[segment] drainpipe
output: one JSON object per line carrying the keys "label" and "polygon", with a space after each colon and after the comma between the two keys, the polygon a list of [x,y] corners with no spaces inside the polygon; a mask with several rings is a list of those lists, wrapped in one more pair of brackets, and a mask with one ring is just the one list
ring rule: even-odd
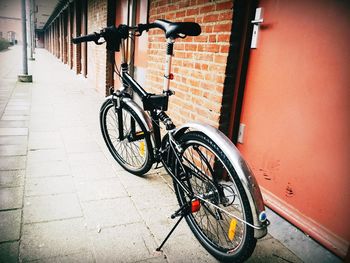
{"label": "drainpipe", "polygon": [[33,57],[35,45],[34,40],[35,35],[34,28],[34,23],[35,19],[34,14],[35,10],[34,9],[34,0],[30,0],[30,8],[29,12],[30,16],[29,20],[30,36],[30,56],[29,60],[35,60],[34,55]]}
{"label": "drainpipe", "polygon": [[18,75],[18,81],[23,82],[32,82],[32,75],[28,75],[28,71],[27,52],[27,40],[26,21],[26,0],[21,0],[22,12],[22,27],[23,51],[22,56],[23,66],[23,70],[22,75]]}

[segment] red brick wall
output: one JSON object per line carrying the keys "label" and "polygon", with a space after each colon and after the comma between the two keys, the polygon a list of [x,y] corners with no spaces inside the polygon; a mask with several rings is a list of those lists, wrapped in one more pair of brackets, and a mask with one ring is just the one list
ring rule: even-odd
{"label": "red brick wall", "polygon": [[[173,0],[170,5],[167,0],[150,0],[150,23],[156,19],[166,19],[172,21],[194,21],[200,24],[202,29],[202,35],[195,37],[188,37],[182,40],[177,40],[174,49],[174,54],[172,71],[175,77],[171,84],[171,88],[177,93],[170,98],[170,113],[176,124],[180,124],[193,120],[207,123],[218,127],[221,107],[225,76],[225,71],[229,47],[233,13],[233,1],[221,0],[223,1],[183,0]],[[157,93],[161,92],[162,89],[165,54],[165,38],[162,30],[150,30],[149,34],[148,55],[147,89]]]}
{"label": "red brick wall", "polygon": [[73,45],[71,41],[71,39],[73,35],[74,16],[74,4],[72,3],[70,3],[68,9],[68,41],[69,45],[68,50],[68,64],[71,70],[73,67]]}
{"label": "red brick wall", "polygon": [[[85,1],[87,2],[87,33],[97,31],[107,26],[107,0],[76,0],[69,4],[69,5],[58,18],[47,29],[45,33],[45,47],[53,54],[59,58],[78,74],[85,73],[83,65],[85,57],[82,54],[82,44],[76,45],[71,43],[71,36],[80,36],[82,32],[85,35],[82,18],[84,20],[82,5],[85,5]],[[106,73],[107,63],[107,55],[105,45],[95,45],[95,43],[89,43],[87,49],[87,58],[88,62],[87,69],[87,76],[92,87],[96,88],[101,94],[106,95],[106,85],[111,82],[109,79],[110,72]],[[67,35],[67,44],[64,40]]]}
{"label": "red brick wall", "polygon": [[[80,15],[81,9],[81,4],[79,0],[76,0],[73,6],[74,10],[73,15],[74,13],[73,24],[73,36],[80,36],[81,34],[81,13]],[[74,44],[73,47],[73,67],[77,75],[81,73],[81,44]]]}
{"label": "red brick wall", "polygon": [[[233,1],[221,0],[213,1],[205,0],[150,0],[149,15],[150,22],[160,18],[175,21],[194,21],[200,24],[202,28],[202,34],[197,37],[188,37],[184,39],[178,39],[174,49],[173,70],[175,78],[171,83],[171,88],[177,93],[170,99],[170,112],[176,124],[180,124],[192,120],[208,123],[218,127],[222,102],[226,66],[231,32],[233,9]],[[146,90],[156,93],[160,93],[162,89],[166,42],[162,30],[151,30],[148,37],[147,72]],[[110,85],[111,77],[108,66],[105,44],[100,46],[88,42],[88,69],[87,76],[92,86],[96,88],[101,94],[106,94],[106,87]],[[107,25],[108,15],[108,6],[111,6],[111,0],[87,0],[87,33],[98,31]],[[80,59],[80,53],[76,44],[67,48],[69,66],[79,73],[81,68],[76,61]],[[68,34],[76,35],[76,23],[73,18],[75,1],[70,6],[68,21]],[[55,38],[51,41],[53,45],[52,52],[57,56],[61,55],[59,51],[60,46],[57,40],[58,30],[57,23],[52,28]]]}
{"label": "red brick wall", "polygon": [[[87,76],[89,80],[91,80],[92,84],[98,91],[100,93],[105,95],[106,71],[106,45],[97,45],[93,42],[89,42],[88,45],[87,58],[88,56],[88,71]],[[97,31],[98,32],[101,28],[106,27],[107,23],[107,0],[88,0],[87,9],[88,7],[88,19],[87,32],[88,34],[92,32]]]}

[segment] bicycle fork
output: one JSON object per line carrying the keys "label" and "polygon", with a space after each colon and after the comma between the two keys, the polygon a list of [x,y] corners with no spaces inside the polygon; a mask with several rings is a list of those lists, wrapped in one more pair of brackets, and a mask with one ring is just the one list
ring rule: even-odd
{"label": "bicycle fork", "polygon": [[127,137],[129,141],[135,141],[133,140],[143,139],[141,138],[143,134],[138,134],[136,133],[136,129],[135,120],[132,118],[130,118],[130,128],[129,134],[124,134],[124,129],[125,121],[123,117],[122,102],[123,95],[120,91],[116,91],[118,92],[111,94],[113,95],[112,100],[115,109],[115,113],[117,118],[118,138],[116,138],[120,141],[122,141]]}

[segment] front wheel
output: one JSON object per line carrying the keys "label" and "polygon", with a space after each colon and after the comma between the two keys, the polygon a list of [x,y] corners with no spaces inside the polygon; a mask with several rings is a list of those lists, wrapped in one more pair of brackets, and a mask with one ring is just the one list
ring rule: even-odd
{"label": "front wheel", "polygon": [[232,165],[219,146],[214,143],[209,137],[202,133],[197,131],[191,131],[181,136],[178,141],[182,149],[182,153],[179,157],[174,159],[172,169],[175,174],[186,186],[191,191],[192,197],[185,193],[175,181],[174,186],[180,207],[192,202],[193,198],[200,202],[200,206],[186,216],[186,220],[190,228],[203,247],[216,258],[225,262],[240,262],[246,260],[252,253],[256,245],[256,241],[253,229],[235,218],[233,215],[251,224],[253,223],[249,202],[242,185]]}
{"label": "front wheel", "polygon": [[150,135],[141,121],[138,115],[126,104],[122,104],[121,108],[117,110],[114,105],[112,99],[105,101],[100,110],[100,125],[102,134],[105,142],[110,152],[116,161],[126,170],[136,175],[142,175],[149,171],[153,163],[151,154],[152,148],[150,140]]}

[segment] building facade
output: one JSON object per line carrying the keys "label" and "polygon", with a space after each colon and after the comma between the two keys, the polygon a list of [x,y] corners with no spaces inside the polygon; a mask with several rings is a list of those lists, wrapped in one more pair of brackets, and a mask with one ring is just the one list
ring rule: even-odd
{"label": "building facade", "polygon": [[[240,0],[231,1],[223,0],[149,0],[118,1],[106,0],[77,0],[59,2],[52,17],[39,35],[46,48],[77,73],[86,76],[99,92],[106,95],[112,86],[118,87],[120,83],[110,61],[119,61],[119,55],[106,51],[105,46],[92,43],[76,45],[71,44],[71,37],[98,31],[104,27],[123,23],[131,25],[162,19],[173,21],[193,21],[201,24],[202,34],[197,37],[188,37],[175,43],[173,66],[174,79],[170,83],[175,95],[170,98],[170,114],[177,125],[191,120],[204,122],[219,128],[235,142],[252,167],[262,188],[265,201],[267,205],[338,255],[344,257],[349,251],[350,229],[347,223],[350,204],[350,187],[348,159],[350,155],[350,131],[349,114],[350,80],[347,72],[350,55],[347,46],[350,37],[344,33],[350,23],[350,10],[348,1],[319,0],[315,9],[315,1],[292,1],[281,3],[275,0],[248,1]],[[159,30],[151,30],[135,41],[132,59],[135,77],[150,92],[159,93],[162,89],[166,43],[163,32]],[[256,47],[251,48],[251,34],[259,35]],[[263,7],[264,13],[256,14],[256,7]]]}
{"label": "building facade", "polygon": [[12,1],[8,0],[0,1],[0,38],[6,39],[13,44],[18,43],[22,43],[22,39],[21,8],[20,1],[18,0]]}

